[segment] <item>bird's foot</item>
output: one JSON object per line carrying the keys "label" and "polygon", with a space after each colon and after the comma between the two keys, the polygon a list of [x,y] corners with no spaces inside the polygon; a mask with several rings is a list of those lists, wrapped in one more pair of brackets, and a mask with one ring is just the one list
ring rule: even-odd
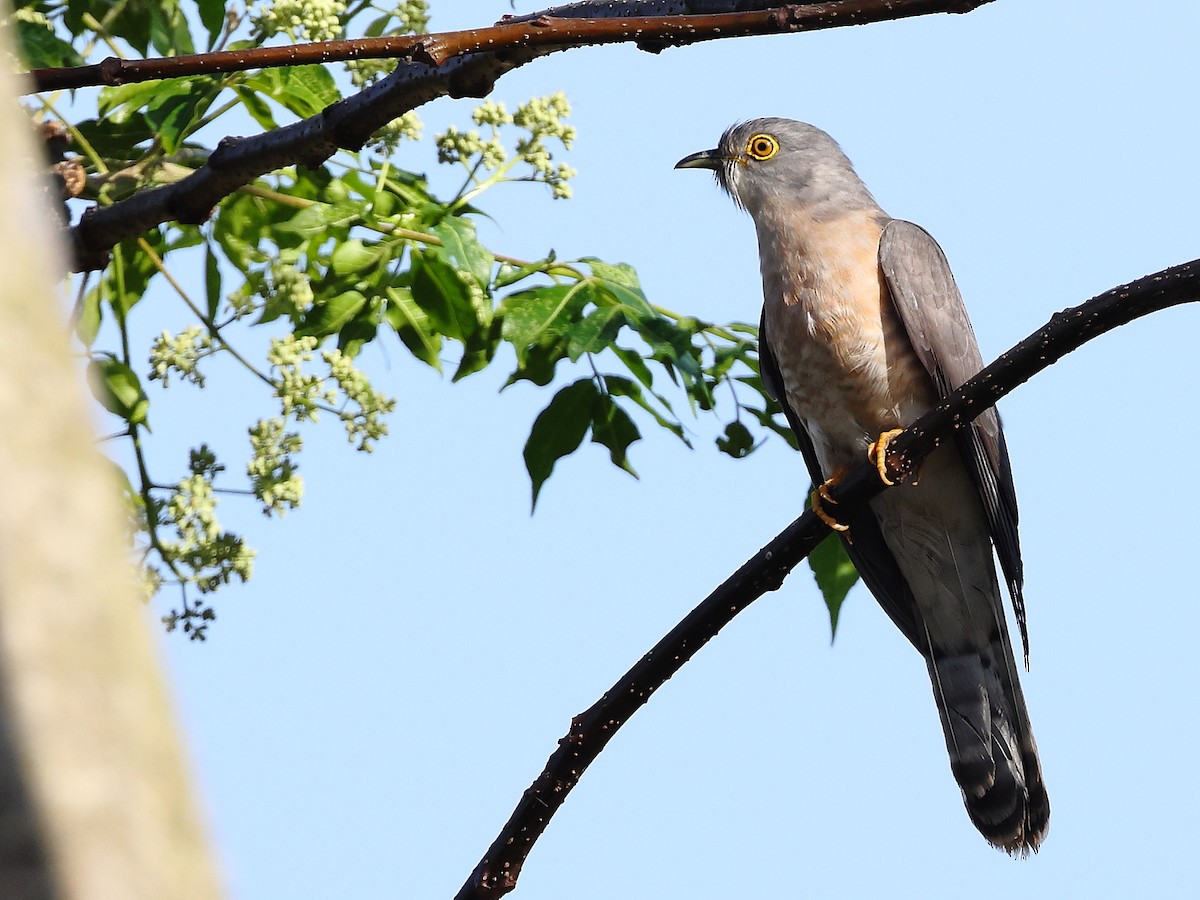
{"label": "bird's foot", "polygon": [[[874,463],[880,478],[885,485],[891,486],[895,483],[890,477],[886,458],[888,447],[893,439],[898,435],[902,433],[903,429],[893,429],[882,433],[874,442],[869,445],[868,452],[869,459]],[[912,484],[916,484],[915,478]]]}
{"label": "bird's foot", "polygon": [[840,522],[825,510],[825,504],[837,505],[837,501],[830,495],[829,490],[840,482],[846,473],[843,469],[834,472],[832,476],[812,491],[810,504],[812,511],[827,525],[834,531],[844,533],[848,538],[849,526]]}

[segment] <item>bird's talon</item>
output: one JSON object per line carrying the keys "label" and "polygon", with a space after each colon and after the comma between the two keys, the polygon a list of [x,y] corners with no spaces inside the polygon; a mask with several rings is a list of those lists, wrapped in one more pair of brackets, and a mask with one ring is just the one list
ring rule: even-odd
{"label": "bird's talon", "polygon": [[879,435],[876,441],[871,443],[868,450],[868,456],[875,465],[880,478],[885,485],[892,486],[895,482],[889,477],[886,457],[888,447],[893,439],[898,435],[902,433],[903,429],[892,429]]}
{"label": "bird's talon", "polygon": [[824,507],[826,503],[835,505],[839,502],[829,494],[829,488],[838,483],[842,476],[836,474],[816,488],[811,494],[811,509],[823,522],[836,532],[845,533],[849,532],[849,526],[842,523],[825,511]]}

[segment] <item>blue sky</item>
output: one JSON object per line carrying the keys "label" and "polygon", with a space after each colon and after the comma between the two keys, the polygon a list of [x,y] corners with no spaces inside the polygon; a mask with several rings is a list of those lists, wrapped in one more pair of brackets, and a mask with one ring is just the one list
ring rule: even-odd
{"label": "blue sky", "polygon": [[[801,459],[780,441],[737,463],[711,449],[713,422],[695,421],[696,452],[644,424],[646,439],[631,450],[640,481],[614,469],[594,446],[559,464],[532,517],[520,447],[549,393],[521,385],[498,395],[504,366],[452,386],[392,344],[365,357],[378,385],[399,398],[391,435],[370,458],[351,453],[334,422],[307,434],[305,506],[279,524],[228,501],[221,510],[261,550],[254,581],[221,596],[219,621],[206,645],[162,641],[202,797],[233,898],[439,898],[453,895],[577,714],[707,593],[801,511],[808,480]],[[1195,340],[1200,310],[1169,310],[1096,341],[1021,388],[1002,404],[1021,506],[1033,665],[1024,682],[1054,812],[1042,853],[1020,862],[989,848],[969,823],[951,776],[923,664],[862,587],[851,593],[833,646],[824,608],[805,568],[750,608],[651,699],[589,770],[530,857],[515,896],[524,900],[752,896],[949,897],[1175,896],[1190,882],[1196,830],[1190,771],[1199,615],[1193,565],[1199,490],[1188,476],[1200,437]],[[594,255],[635,265],[653,302],[715,321],[756,321],[761,297],[752,225],[702,173],[672,171],[676,159],[712,145],[732,120],[777,114],[814,122],[838,139],[884,208],[926,227],[946,249],[989,361],[1059,311],[1109,287],[1198,255],[1194,46],[1200,7],[1181,0],[1130,10],[1126,3],[1000,0],[975,12],[802,35],[721,42],[651,55],[620,47],[562,53],[505,76],[493,96],[510,104],[562,88],[574,103],[576,199],[554,203],[541,187],[509,185],[482,202],[495,221],[480,227],[490,247],[518,257]],[[159,403],[153,420],[164,459],[202,437],[236,448],[267,402],[250,383],[216,384],[171,414]],[[509,10],[506,2],[435,2],[435,30],[484,24]],[[422,110],[429,132],[467,120],[473,101],[441,100]],[[407,146],[399,162],[418,171],[435,168],[430,144]],[[174,310],[144,328],[189,324]]]}

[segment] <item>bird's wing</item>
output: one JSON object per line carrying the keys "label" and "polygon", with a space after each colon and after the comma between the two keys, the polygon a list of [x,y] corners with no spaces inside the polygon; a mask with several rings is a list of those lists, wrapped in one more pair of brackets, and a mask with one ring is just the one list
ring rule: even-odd
{"label": "bird's wing", "polygon": [[[962,299],[940,245],[926,232],[915,224],[893,219],[884,228],[879,247],[879,262],[894,304],[913,347],[934,382],[940,399],[945,397],[983,368],[983,361]],[[1021,633],[1025,657],[1028,662],[1028,642],[1023,594],[1023,567],[1019,545],[1017,501],[1000,420],[994,408],[990,408],[975,419],[970,428],[957,431],[954,439],[975,483],[985,509],[992,539],[1007,583]]]}
{"label": "bird's wing", "polygon": [[[842,536],[843,546],[863,581],[898,628],[920,652],[925,653],[927,641],[924,633],[918,626],[919,619],[912,593],[885,541],[877,519],[868,506],[863,508],[857,515],[844,521],[850,528],[851,541]],[[812,440],[802,420],[789,405],[764,315],[760,320],[759,339],[760,376],[767,394],[779,402],[794,433],[814,486],[822,484],[826,477],[821,470]]]}

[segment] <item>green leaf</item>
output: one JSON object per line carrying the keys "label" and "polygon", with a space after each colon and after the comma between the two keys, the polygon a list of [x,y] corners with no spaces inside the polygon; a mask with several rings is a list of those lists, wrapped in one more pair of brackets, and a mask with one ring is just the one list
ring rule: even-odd
{"label": "green leaf", "polygon": [[201,22],[209,35],[209,49],[211,50],[225,25],[226,15],[225,0],[197,0],[198,9]]}
{"label": "green leaf", "polygon": [[457,381],[486,367],[491,361],[499,342],[500,320],[494,320],[487,327],[483,327],[470,336],[464,344],[464,352],[452,380]]}
{"label": "green leaf", "polygon": [[808,562],[818,587],[821,591],[830,616],[831,632],[831,642],[835,636],[841,607],[849,591],[858,580],[859,575],[847,555],[841,540],[836,534],[830,534],[808,555]]}
{"label": "green leaf", "polygon": [[278,231],[310,237],[324,237],[331,227],[349,227],[361,221],[365,205],[350,203],[332,204],[315,202],[298,211],[276,227]]}
{"label": "green leaf", "polygon": [[221,203],[213,219],[212,234],[229,261],[239,270],[245,273],[253,262],[265,262],[269,257],[258,248],[259,241],[267,231],[262,205],[258,198],[245,194],[236,194]]}
{"label": "green leaf", "polygon": [[719,345],[714,350],[714,360],[707,370],[707,374],[711,377],[718,380],[726,376],[736,363],[743,360],[746,346],[742,345],[730,346]]}
{"label": "green leaf", "polygon": [[146,5],[150,23],[150,43],[163,56],[194,53],[195,49],[193,44],[187,22],[176,0],[159,0]]}
{"label": "green leaf", "polygon": [[648,389],[653,389],[653,376],[644,359],[637,351],[614,345],[612,350],[641,384]]}
{"label": "green leaf", "polygon": [[323,66],[308,66],[294,66],[263,70],[245,80],[246,86],[261,92],[302,118],[310,118],[342,98],[333,78]]}
{"label": "green leaf", "polygon": [[[143,252],[135,239],[130,239],[114,247],[109,264],[102,273],[101,282],[105,297],[121,322],[145,295],[150,281],[158,271],[150,257]],[[160,231],[146,233],[145,238],[161,257],[165,248]]]}
{"label": "green leaf", "polygon": [[532,486],[532,501],[531,510],[535,508],[541,488],[552,472],[557,461],[575,451],[580,445],[592,422],[592,411],[599,395],[595,383],[590,379],[582,379],[559,390],[534,422],[524,449],[524,458]]}
{"label": "green leaf", "polygon": [[77,127],[81,135],[101,157],[110,160],[126,160],[131,161],[141,156],[138,145],[149,142],[153,137],[153,131],[142,116],[135,116],[122,121],[107,117],[96,120],[90,120],[80,123]]}
{"label": "green leaf", "polygon": [[118,124],[127,122],[144,108],[168,82],[161,80],[151,80],[142,82],[102,88],[99,93],[97,101],[97,108],[102,120]]}
{"label": "green leaf", "polygon": [[[389,168],[387,175],[382,182],[382,187],[399,198],[405,207],[415,209],[432,205],[439,213],[444,213],[444,206],[437,204],[429,189],[427,179],[422,175],[393,168]],[[348,180],[352,172],[343,177]]]}
{"label": "green leaf", "polygon": [[754,448],[754,440],[752,435],[745,425],[738,421],[732,421],[726,427],[724,436],[715,441],[720,450],[736,459],[745,458]]}
{"label": "green leaf", "polygon": [[378,334],[383,304],[379,297],[372,297],[354,317],[338,331],[338,348],[343,354],[352,358],[358,355],[363,345],[374,340]]}
{"label": "green leaf", "polygon": [[103,355],[93,359],[90,366],[92,377],[93,391],[98,399],[107,410],[124,419],[132,425],[145,425],[149,401],[135,372],[128,366],[110,355]]}
{"label": "green leaf", "polygon": [[160,87],[148,101],[143,113],[147,122],[153,127],[166,154],[176,151],[194,123],[199,119],[220,91],[220,87],[210,78],[199,77],[162,82]]}
{"label": "green leaf", "polygon": [[374,264],[380,255],[378,245],[368,249],[360,239],[354,238],[337,244],[330,258],[330,263],[336,275],[344,275],[358,272]]}
{"label": "green leaf", "polygon": [[[74,35],[88,30],[85,23],[80,22],[80,27],[71,24],[73,16],[90,12],[96,19],[104,20],[106,31],[112,35],[118,35],[136,49],[140,55],[145,56],[149,47],[151,31],[151,16],[147,8],[151,4],[146,2],[121,4],[106,0],[91,3],[74,1],[67,4],[66,22]],[[116,14],[112,16],[107,15],[114,10]],[[164,0],[164,4],[172,1]]]}
{"label": "green leaf", "polygon": [[799,445],[794,433],[787,423],[776,417],[783,414],[776,404],[774,409],[770,407],[765,410],[743,405],[742,409],[755,417],[762,426],[782,437],[794,450],[799,450]]}
{"label": "green leaf", "polygon": [[364,29],[364,35],[370,37],[377,37],[383,35],[393,21],[393,17],[390,13],[375,19]]}
{"label": "green leaf", "polygon": [[360,291],[352,290],[336,295],[322,303],[315,304],[306,314],[303,322],[295,331],[296,336],[314,336],[319,338],[336,333],[360,311],[366,302],[366,298]]}
{"label": "green leaf", "polygon": [[234,85],[233,89],[238,96],[249,115],[265,130],[272,130],[278,127],[270,106],[264,101],[260,95],[253,90],[242,85]]}
{"label": "green leaf", "polygon": [[[638,384],[622,376],[608,374],[604,376],[606,389],[610,394],[630,399],[654,418],[657,424],[671,432],[690,448],[692,446],[685,433],[682,425],[676,420],[668,419],[651,404]],[[673,417],[673,411],[665,399],[657,395],[653,395]]]}
{"label": "green leaf", "polygon": [[631,319],[646,318],[658,318],[645,296],[635,270],[627,264],[609,264],[595,258],[584,258],[582,261],[588,264],[593,274],[604,290],[615,302],[625,307]]}
{"label": "green leaf", "polygon": [[632,443],[641,439],[640,433],[632,419],[607,394],[597,394],[593,407],[592,418],[592,441],[609,448],[611,462],[636,478],[637,474],[627,458],[627,450]]}
{"label": "green leaf", "polygon": [[568,355],[573,363],[587,353],[598,353],[611,345],[626,322],[623,312],[618,306],[602,306],[592,311],[580,322],[567,328],[566,333],[570,340],[568,347]]}
{"label": "green leaf", "polygon": [[701,369],[696,350],[691,341],[691,333],[678,327],[667,319],[656,317],[637,322],[639,335],[650,345],[655,359],[661,362],[669,363],[691,378],[700,378]]}
{"label": "green leaf", "polygon": [[425,311],[417,304],[408,290],[399,288],[388,287],[385,292],[389,302],[384,312],[384,318],[413,355],[436,370],[441,372],[440,353],[442,344],[441,335],[433,327]]}
{"label": "green leaf", "polygon": [[505,388],[519,381],[526,380],[543,387],[549,384],[554,378],[557,363],[566,358],[567,341],[563,336],[528,347],[517,367],[510,375],[503,387]]}
{"label": "green leaf", "polygon": [[383,189],[383,185],[379,184],[377,190],[372,194],[370,214],[377,220],[386,220],[399,213],[399,201],[395,194]]}
{"label": "green leaf", "polygon": [[75,310],[75,326],[76,334],[85,347],[89,347],[94,343],[102,321],[102,309],[100,301],[100,290],[94,287],[84,294]]}
{"label": "green leaf", "polygon": [[82,66],[84,61],[73,47],[56,36],[51,26],[20,20],[16,20],[16,27],[21,56],[30,69]]}
{"label": "green leaf", "polygon": [[569,285],[541,286],[509,295],[501,303],[499,313],[503,319],[501,337],[513,345],[519,364],[523,364],[526,354],[531,347],[540,344],[544,336],[556,337],[592,298],[592,291],[584,281]]}
{"label": "green leaf", "polygon": [[434,329],[451,338],[461,341],[466,345],[482,327],[468,287],[459,271],[437,255],[426,250],[417,250],[412,253],[410,271],[412,296],[428,316]]}
{"label": "green leaf", "polygon": [[207,314],[210,320],[215,319],[222,299],[221,292],[222,278],[216,255],[213,250],[211,243],[207,243],[205,254],[205,283]]}
{"label": "green leaf", "polygon": [[469,273],[482,289],[487,289],[490,283],[492,270],[495,260],[493,255],[478,241],[474,224],[469,220],[459,217],[451,217],[444,220],[431,230],[442,241],[441,246],[435,246],[433,251],[461,271]]}

